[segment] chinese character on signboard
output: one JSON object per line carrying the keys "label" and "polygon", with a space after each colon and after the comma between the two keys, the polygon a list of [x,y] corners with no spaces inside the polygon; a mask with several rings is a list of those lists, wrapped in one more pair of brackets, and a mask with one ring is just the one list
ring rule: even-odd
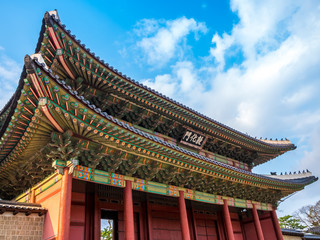
{"label": "chinese character on signboard", "polygon": [[181,143],[187,144],[187,145],[199,148],[201,148],[204,143],[204,142],[206,138],[205,136],[198,133],[190,130],[186,130],[186,131],[181,140]]}

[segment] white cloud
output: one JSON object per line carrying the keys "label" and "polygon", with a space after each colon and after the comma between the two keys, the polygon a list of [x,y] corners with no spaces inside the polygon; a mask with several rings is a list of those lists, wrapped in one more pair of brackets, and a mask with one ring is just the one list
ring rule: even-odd
{"label": "white cloud", "polygon": [[[320,181],[318,181],[307,187],[302,191],[298,192],[291,197],[287,199],[284,203],[279,206],[280,214],[283,215],[289,214],[294,212],[303,206],[310,204],[315,204],[320,198],[320,191],[317,190],[320,188]],[[308,169],[314,175],[319,177],[320,175],[319,159],[320,151],[320,118],[319,118],[314,129],[311,133],[308,143],[310,150],[306,151],[303,158],[299,162],[297,169],[302,170]]]}
{"label": "white cloud", "polygon": [[0,77],[5,85],[9,84],[10,86],[12,81],[16,80],[19,75],[21,71],[21,67],[13,60],[4,55],[0,57]]}
{"label": "white cloud", "polygon": [[186,62],[179,62],[174,66],[174,70],[173,71],[176,75],[177,79],[181,80],[180,81],[180,89],[183,93],[187,93],[191,91],[193,91],[198,88],[201,84],[197,78],[197,76],[195,73],[193,64],[190,62],[184,61]]}
{"label": "white cloud", "polygon": [[[209,99],[216,101],[220,100],[221,104],[212,106],[205,103],[204,111],[213,117],[218,113],[219,120],[243,131],[268,137],[297,137],[298,148],[290,158],[282,158],[283,162],[281,168],[287,171],[297,171],[307,168],[312,171],[316,176],[320,176],[320,168],[318,162],[319,151],[320,99],[318,92],[320,88],[320,70],[318,66],[320,61],[320,17],[320,7],[317,1],[298,2],[290,1],[275,2],[271,0],[260,2],[233,1],[232,7],[239,15],[240,20],[239,24],[235,25],[230,35],[214,36],[213,41],[216,45],[210,52],[219,64],[217,74],[211,77],[212,87],[207,93],[206,103]],[[279,205],[284,214],[289,214],[306,204],[311,204],[320,198],[318,193],[319,181],[289,198],[285,204]],[[230,50],[234,46],[240,48],[244,55],[244,60],[240,66],[236,66],[224,71],[225,63]],[[258,168],[260,172],[264,171],[264,165]],[[293,158],[302,156],[302,160]],[[271,165],[275,166],[275,160]]]}
{"label": "white cloud", "polygon": [[283,103],[288,105],[289,106],[293,106],[291,105],[297,106],[309,100],[317,93],[316,89],[312,86],[310,85],[308,86],[304,86],[296,91],[292,93],[288,93],[291,95],[285,96],[283,97],[282,101]]}
{"label": "white cloud", "polygon": [[[273,0],[259,2],[234,0],[231,4],[233,11],[237,13],[240,19],[239,23],[234,26],[230,34],[214,35],[213,40],[215,46],[208,50],[219,66],[211,61],[204,62],[198,69],[193,61],[181,60],[172,65],[172,72],[165,75],[170,75],[170,96],[172,96],[172,87],[176,87],[174,98],[191,106],[218,120],[244,132],[248,132],[253,135],[282,138],[294,135],[291,131],[296,131],[303,128],[298,116],[303,116],[304,120],[311,123],[307,125],[313,126],[317,118],[314,114],[317,107],[314,103],[320,101],[320,97],[315,89],[320,89],[320,70],[318,66],[320,59],[320,20],[319,16],[320,12],[317,1],[304,3],[294,1],[277,3]],[[225,62],[234,48],[244,52],[244,61],[225,70]],[[161,50],[161,45],[152,44],[159,47],[150,51],[150,59],[157,59],[151,55]],[[155,87],[161,84],[156,77],[154,81],[149,80]],[[162,30],[158,30],[154,36],[161,35]],[[151,38],[143,38],[147,41],[156,41]],[[190,93],[192,93],[194,100],[190,100]],[[165,28],[166,33],[171,32]],[[176,34],[181,37],[184,34]],[[299,130],[299,136],[303,130]]]}
{"label": "white cloud", "polygon": [[286,38],[289,30],[287,26],[291,17],[298,7],[296,3],[287,1],[279,2],[275,0],[271,0],[260,2],[247,0],[243,1],[235,0],[230,2],[232,10],[238,14],[240,21],[232,30],[231,34],[224,33],[222,37],[217,34],[215,34],[212,40],[215,46],[210,49],[211,54],[220,65],[220,68],[223,69],[225,62],[224,57],[230,53],[230,46],[239,46],[247,60],[255,61],[259,55],[263,55],[273,49],[277,48],[282,40]]}
{"label": "white cloud", "polygon": [[175,90],[177,87],[177,83],[173,81],[172,82],[171,75],[167,74],[163,74],[165,75],[160,75],[156,76],[155,81],[150,80],[152,79],[143,80],[142,83],[158,91],[167,96],[172,97],[174,96]]}
{"label": "white cloud", "polygon": [[155,67],[160,67],[162,66],[178,55],[181,54],[183,46],[180,45],[186,42],[186,37],[191,33],[195,34],[196,39],[198,38],[198,34],[208,32],[205,24],[201,22],[197,22],[192,18],[183,17],[173,20],[165,21],[161,20],[157,21],[153,19],[149,20],[145,19],[139,22],[135,30],[139,36],[145,36],[136,44],[143,52],[146,59],[147,63]]}
{"label": "white cloud", "polygon": [[[314,166],[318,166],[319,162],[320,150],[319,145],[320,147],[320,114],[319,114],[317,122],[315,124],[316,126],[311,135],[308,143],[310,147],[310,150],[305,152],[305,155],[303,159],[302,158],[299,164],[299,168],[304,169],[308,169],[312,171],[315,175],[320,176],[320,167],[316,167]],[[320,200],[320,191],[318,194]]]}
{"label": "white cloud", "polygon": [[225,33],[224,32],[223,37],[221,37],[216,33],[212,39],[212,43],[216,46],[212,48],[210,48],[210,52],[213,57],[214,57],[216,61],[219,65],[219,70],[223,70],[223,69],[225,66],[225,60],[224,58],[226,50],[230,48],[230,47],[233,43],[233,40],[230,35],[229,35]]}
{"label": "white cloud", "polygon": [[[216,119],[244,132],[248,132],[254,135],[272,137],[291,137],[287,135],[277,136],[279,129],[282,135],[290,132],[282,131],[282,126],[294,129],[296,126],[287,126],[286,121],[291,115],[294,120],[299,108],[308,107],[311,101],[320,100],[314,89],[320,87],[319,82],[320,71],[317,66],[320,59],[320,43],[314,39],[320,38],[319,17],[319,8],[307,4],[300,6],[294,2],[282,2],[277,4],[272,0],[260,2],[238,1],[234,0],[231,4],[233,11],[237,13],[240,19],[239,23],[234,26],[230,34],[214,35],[213,40],[213,47],[208,51],[218,65],[210,61],[202,63],[201,68],[195,67],[195,63],[185,59],[180,59],[172,65],[172,73],[164,73],[170,76],[170,86],[176,86],[174,98],[191,106]],[[152,27],[146,27],[153,33],[152,37],[141,39],[140,44],[145,42],[144,49],[148,55],[148,63],[157,62],[161,65],[169,60],[175,51],[176,43],[178,38],[163,36],[184,36],[191,28],[185,27],[173,34],[175,27],[161,28],[157,31]],[[234,50],[243,52],[244,61],[225,70],[225,62]],[[184,18],[172,21],[168,26],[190,26],[191,21]],[[147,84],[152,83],[155,88],[162,83],[157,84],[158,78],[153,81],[149,80]],[[157,26],[153,19],[147,26]],[[289,121],[294,125],[298,125],[300,123]],[[192,91],[193,101],[189,98]],[[164,47],[170,41],[169,47]],[[159,44],[163,39],[167,40]],[[170,93],[174,92],[170,87]],[[184,22],[190,24],[180,24]],[[196,26],[195,22],[191,25]]]}
{"label": "white cloud", "polygon": [[[207,101],[222,102],[213,108],[210,104],[203,110],[207,113],[213,116],[218,112],[218,118],[223,120],[226,119],[228,123],[244,131],[246,129],[257,134],[261,134],[267,130],[268,126],[265,129],[260,123],[271,117],[270,112],[274,114],[279,112],[281,107],[285,107],[281,102],[283,96],[287,94],[288,87],[295,91],[300,91],[293,85],[302,83],[305,80],[296,74],[303,74],[304,69],[299,68],[300,61],[297,60],[304,58],[307,52],[302,43],[298,40],[289,38],[283,42],[279,48],[262,56],[257,56],[255,61],[248,59],[244,61],[240,67],[236,66],[229,69],[225,72],[221,70],[209,80],[211,83],[211,89],[206,93]],[[287,107],[290,102],[286,102]],[[295,108],[293,105],[293,112]]]}
{"label": "white cloud", "polygon": [[148,19],[141,19],[136,25],[134,31],[137,36],[142,37],[140,36],[145,37],[151,34],[154,34],[159,30],[160,24],[164,24],[164,20]]}
{"label": "white cloud", "polygon": [[9,58],[4,54],[0,54],[0,86],[1,84],[0,93],[0,110],[3,107],[13,94],[17,86],[18,81],[22,70],[22,67],[17,63],[13,60]]}
{"label": "white cloud", "polygon": [[[292,153],[285,154],[281,159],[282,171],[296,171],[308,168],[320,177],[320,168],[317,163],[319,154],[320,118],[320,70],[319,66],[320,58],[320,3],[316,1],[282,1],[268,0],[264,1],[234,0],[231,4],[232,10],[239,16],[239,22],[234,25],[230,34],[214,34],[212,40],[212,47],[208,50],[210,57],[203,61],[192,61],[186,57],[178,60],[172,64],[170,72],[166,72],[167,80],[170,85],[170,94],[177,100],[217,120],[243,132],[247,132],[253,136],[273,138],[285,138],[294,139],[299,148]],[[291,205],[291,210],[287,207],[284,211],[288,214],[302,206],[320,197],[314,193],[318,192],[319,182],[310,186],[306,190],[291,197],[285,205]],[[225,64],[240,52],[243,56],[243,60],[235,65]],[[156,77],[154,81],[148,80],[155,88],[161,84]],[[257,168],[259,172],[266,172],[263,165]],[[270,164],[276,167],[278,159]],[[298,201],[303,196],[304,201]]]}
{"label": "white cloud", "polygon": [[193,63],[189,61],[181,61],[172,66],[172,73],[169,74],[159,75],[153,80],[150,79],[142,81],[142,83],[174,99],[184,99],[183,104],[191,106],[196,106],[203,101],[201,100],[204,89],[203,85],[198,76],[201,75],[201,70],[195,69]]}

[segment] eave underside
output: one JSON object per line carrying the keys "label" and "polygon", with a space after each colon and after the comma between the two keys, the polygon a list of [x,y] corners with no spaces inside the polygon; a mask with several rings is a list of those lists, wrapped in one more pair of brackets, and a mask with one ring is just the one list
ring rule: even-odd
{"label": "eave underside", "polygon": [[204,116],[138,83],[119,72],[102,61],[92,53],[71,34],[60,21],[47,14],[44,22],[47,28],[41,31],[39,41],[41,41],[40,51],[47,65],[52,69],[53,73],[58,75],[62,79],[66,79],[67,84],[88,100],[95,105],[110,115],[141,126],[153,131],[174,137],[178,142],[185,127],[206,133],[209,137],[204,149],[232,158],[239,158],[239,160],[250,164],[258,165],[282,154],[287,151],[296,148],[290,141],[264,141],[250,137]]}
{"label": "eave underside", "polygon": [[[305,184],[293,184],[287,181],[277,181],[248,172],[239,170],[169,144],[119,121],[91,106],[89,102],[80,97],[66,85],[37,63],[30,61],[28,68],[28,73],[15,113],[10,120],[15,122],[6,131],[10,133],[20,134],[14,144],[10,145],[8,134],[2,146],[9,147],[9,151],[2,159],[0,170],[0,176],[3,189],[1,197],[13,196],[29,187],[53,171],[51,165],[53,160],[58,159],[66,161],[75,158],[79,160],[81,164],[92,168],[153,181],[215,194],[239,198],[248,198],[262,202],[274,203],[284,196],[303,188]],[[45,96],[41,98],[41,91],[46,92]],[[18,126],[23,127],[19,132],[16,132]],[[56,133],[60,127],[62,133]]]}

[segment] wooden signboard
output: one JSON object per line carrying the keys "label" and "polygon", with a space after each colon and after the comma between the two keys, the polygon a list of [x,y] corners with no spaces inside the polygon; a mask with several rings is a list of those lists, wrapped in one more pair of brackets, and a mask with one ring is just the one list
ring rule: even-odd
{"label": "wooden signboard", "polygon": [[192,130],[187,129],[182,138],[180,142],[184,144],[192,147],[201,149],[205,143],[207,138],[205,135],[199,133]]}

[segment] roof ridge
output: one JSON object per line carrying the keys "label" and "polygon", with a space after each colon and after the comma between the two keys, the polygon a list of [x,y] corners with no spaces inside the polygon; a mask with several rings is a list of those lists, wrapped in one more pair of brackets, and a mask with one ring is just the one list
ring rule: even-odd
{"label": "roof ridge", "polygon": [[0,200],[0,204],[2,205],[6,205],[11,206],[11,205],[16,206],[20,206],[33,207],[38,208],[40,207],[41,209],[41,204],[35,203],[18,202],[16,201]]}

